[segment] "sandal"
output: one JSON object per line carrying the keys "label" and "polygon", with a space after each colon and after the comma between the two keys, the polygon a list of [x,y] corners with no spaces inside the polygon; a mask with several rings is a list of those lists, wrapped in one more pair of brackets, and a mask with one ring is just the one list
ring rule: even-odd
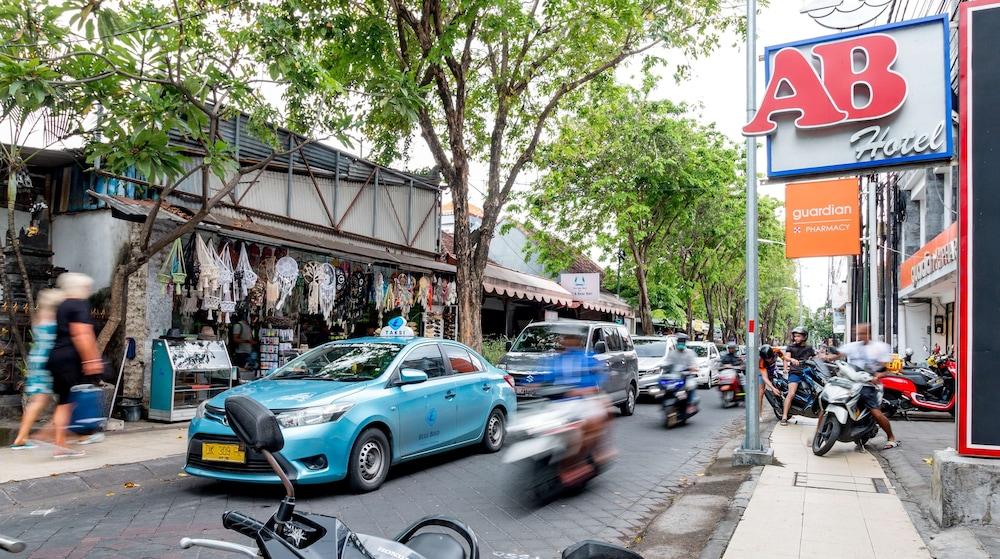
{"label": "sandal", "polygon": [[781,419],[779,423],[782,426],[787,426],[789,423],[787,419]]}
{"label": "sandal", "polygon": [[900,441],[888,441],[882,448],[882,450],[886,450],[898,447],[900,445]]}

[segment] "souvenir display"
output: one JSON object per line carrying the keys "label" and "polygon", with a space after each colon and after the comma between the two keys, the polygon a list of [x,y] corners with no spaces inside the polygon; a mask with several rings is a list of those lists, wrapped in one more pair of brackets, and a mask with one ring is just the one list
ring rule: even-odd
{"label": "souvenir display", "polygon": [[236,302],[234,296],[234,286],[235,276],[232,262],[232,258],[228,243],[223,245],[221,252],[218,254],[219,278],[219,287],[220,301],[219,308],[222,314],[222,323],[230,323],[230,316],[236,309]]}
{"label": "souvenir display", "polygon": [[234,271],[234,278],[236,285],[236,295],[239,300],[246,300],[250,292],[256,285],[258,281],[258,275],[253,269],[247,252],[246,243],[242,243],[237,265]]}
{"label": "souvenir display", "polygon": [[292,258],[287,256],[283,256],[275,263],[275,278],[279,287],[279,296],[275,306],[275,310],[280,311],[294,288],[299,276],[299,271],[297,262]]}
{"label": "souvenir display", "polygon": [[266,328],[261,328],[258,333],[260,354],[259,365],[260,370],[265,372],[276,368],[283,365],[285,361],[281,357],[282,352],[292,349],[292,343],[294,336],[294,330],[289,328],[277,328],[270,327]]}
{"label": "souvenir display", "polygon": [[198,279],[197,290],[203,295],[207,292],[212,292],[218,288],[218,280],[219,272],[215,253],[203,239],[200,234],[196,234],[196,240]]}
{"label": "souvenir display", "polygon": [[170,251],[164,261],[157,276],[159,282],[167,289],[173,284],[173,289],[169,290],[179,295],[182,294],[181,286],[186,282],[187,278],[186,269],[184,261],[184,250],[180,239],[176,239],[172,245]]}
{"label": "souvenir display", "polygon": [[326,322],[328,327],[332,326],[334,317],[333,312],[335,304],[337,291],[337,272],[330,263],[325,263],[320,267],[319,274],[319,293],[320,312],[323,316]]}

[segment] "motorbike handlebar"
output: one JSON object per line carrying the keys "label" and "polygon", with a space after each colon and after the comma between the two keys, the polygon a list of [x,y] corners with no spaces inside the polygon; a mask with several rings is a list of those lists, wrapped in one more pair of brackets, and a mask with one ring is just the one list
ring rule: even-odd
{"label": "motorbike handlebar", "polygon": [[265,528],[264,524],[237,511],[227,511],[222,514],[223,526],[227,529],[232,530],[252,539],[256,539],[259,532]]}
{"label": "motorbike handlebar", "polygon": [[9,553],[19,553],[26,548],[26,543],[0,535],[0,549]]}

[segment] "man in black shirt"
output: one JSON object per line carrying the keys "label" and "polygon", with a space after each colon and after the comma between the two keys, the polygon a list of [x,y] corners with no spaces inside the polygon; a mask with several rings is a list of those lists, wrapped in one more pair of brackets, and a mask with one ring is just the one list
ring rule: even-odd
{"label": "man in black shirt", "polygon": [[788,414],[799,384],[802,380],[802,365],[804,361],[813,358],[816,354],[814,349],[807,344],[808,332],[804,327],[800,326],[792,330],[792,343],[787,347],[783,358],[786,365],[788,388],[788,393],[785,398],[782,418],[779,425],[788,425]]}

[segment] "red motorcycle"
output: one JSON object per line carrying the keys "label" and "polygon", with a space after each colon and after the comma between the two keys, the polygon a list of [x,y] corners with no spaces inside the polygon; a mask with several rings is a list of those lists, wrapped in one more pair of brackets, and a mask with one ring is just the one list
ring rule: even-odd
{"label": "red motorcycle", "polygon": [[745,400],[746,396],[745,381],[744,372],[742,368],[735,368],[727,367],[719,370],[717,378],[717,386],[719,390],[723,408],[729,408],[738,405],[739,402]]}
{"label": "red motorcycle", "polygon": [[882,409],[890,418],[900,411],[906,419],[908,411],[926,411],[947,412],[955,416],[955,361],[952,355],[947,357],[933,356],[927,360],[930,367],[905,367],[900,373],[882,377],[881,382],[884,388]]}

